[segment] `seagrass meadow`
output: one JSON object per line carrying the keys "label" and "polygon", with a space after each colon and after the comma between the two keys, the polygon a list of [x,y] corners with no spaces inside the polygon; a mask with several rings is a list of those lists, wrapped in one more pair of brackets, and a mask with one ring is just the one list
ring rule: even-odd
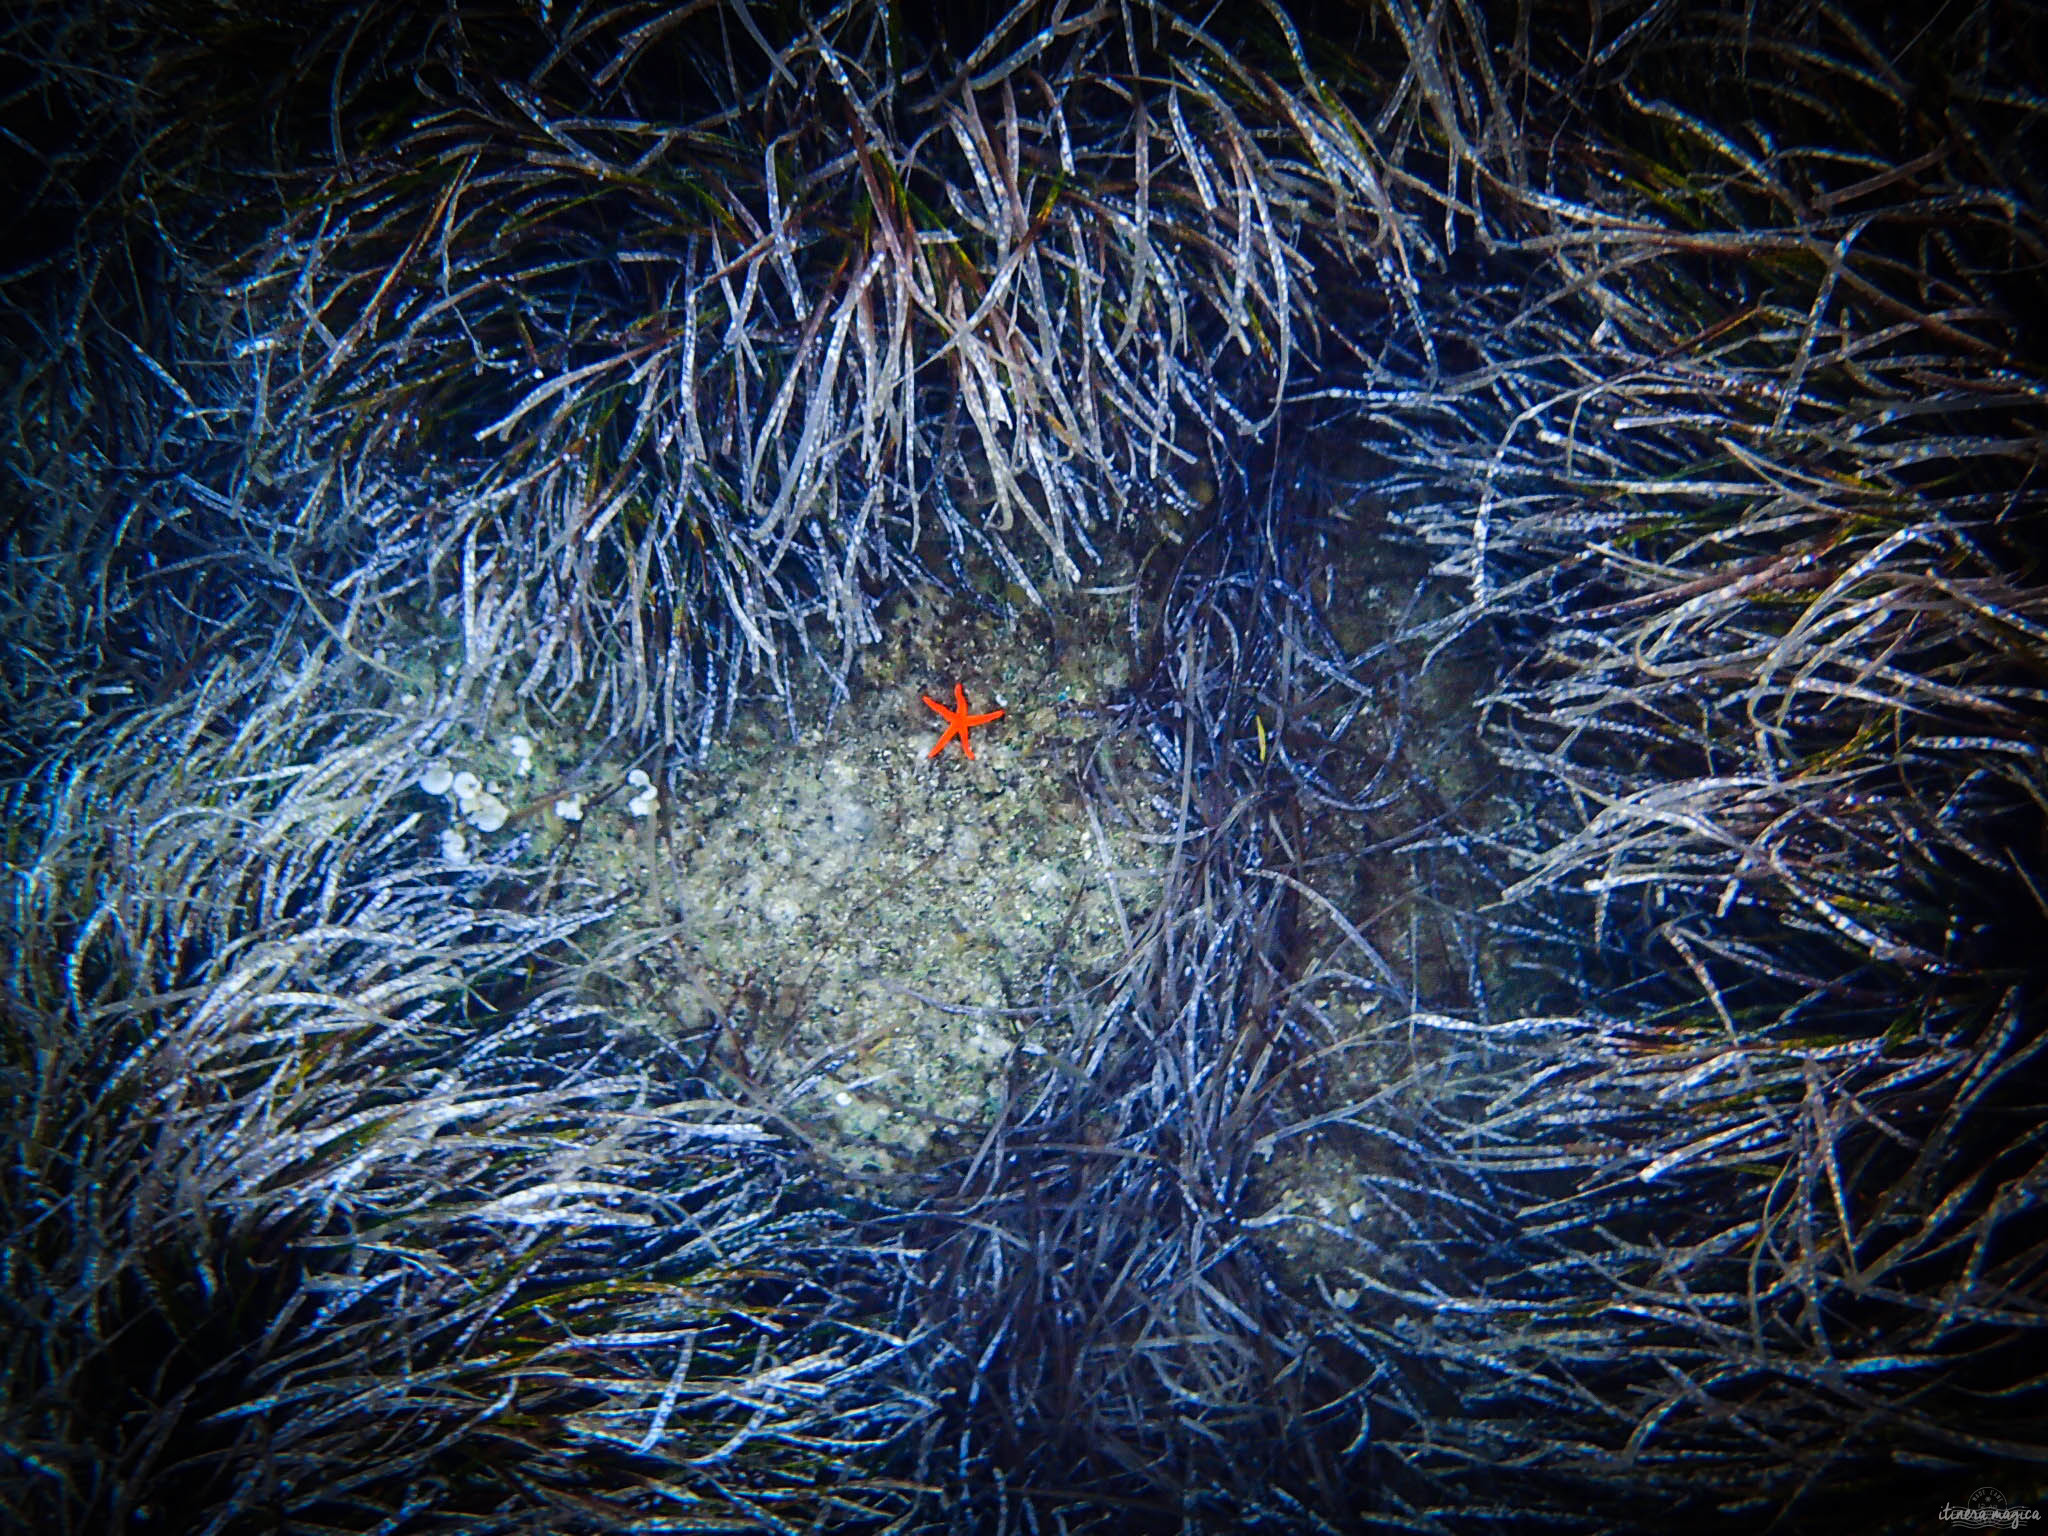
{"label": "seagrass meadow", "polygon": [[[1170,3],[1028,0],[937,21],[885,2],[13,0],[3,22],[5,545],[0,577],[0,1526],[25,1533],[980,1533],[1932,1530],[1967,1503],[2048,1504],[2048,99],[2048,11],[2033,3]],[[929,755],[954,685],[993,722]]]}

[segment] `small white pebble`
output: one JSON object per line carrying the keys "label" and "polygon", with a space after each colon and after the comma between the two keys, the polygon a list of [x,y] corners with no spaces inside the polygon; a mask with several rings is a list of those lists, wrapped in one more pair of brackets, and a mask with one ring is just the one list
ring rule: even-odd
{"label": "small white pebble", "polygon": [[443,831],[440,836],[441,855],[449,863],[462,864],[467,862],[467,845],[465,837],[459,829],[450,828]]}
{"label": "small white pebble", "polygon": [[421,789],[428,794],[434,796],[444,796],[448,794],[454,782],[454,773],[446,764],[436,763],[428,767],[421,776],[418,782]]}
{"label": "small white pebble", "polygon": [[553,809],[558,818],[566,822],[579,822],[583,815],[583,803],[580,795],[573,795],[557,800],[554,804]]}

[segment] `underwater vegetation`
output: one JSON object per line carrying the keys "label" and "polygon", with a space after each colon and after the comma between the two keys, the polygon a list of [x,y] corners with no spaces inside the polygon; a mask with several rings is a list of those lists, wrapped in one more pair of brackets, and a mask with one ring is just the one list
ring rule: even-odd
{"label": "underwater vegetation", "polygon": [[[1835,5],[1020,4],[931,24],[889,5],[48,2],[11,7],[0,47],[0,155],[23,196],[0,285],[7,393],[1,618],[0,1522],[21,1532],[1019,1532],[1922,1529],[1980,1487],[2047,1502],[2048,590],[2048,238],[2042,13],[1992,0],[1926,17]],[[931,695],[988,724],[974,754],[932,754]]]}

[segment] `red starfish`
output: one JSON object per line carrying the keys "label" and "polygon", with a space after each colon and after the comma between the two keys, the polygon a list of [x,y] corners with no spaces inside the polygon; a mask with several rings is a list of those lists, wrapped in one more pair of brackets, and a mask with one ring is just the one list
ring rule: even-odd
{"label": "red starfish", "polygon": [[1002,718],[1006,712],[999,708],[991,712],[975,715],[969,713],[963,684],[956,683],[956,707],[951,710],[926,694],[923,701],[947,721],[946,728],[927,757],[937,757],[948,743],[957,735],[965,755],[970,759],[975,759],[969,735],[970,728]]}

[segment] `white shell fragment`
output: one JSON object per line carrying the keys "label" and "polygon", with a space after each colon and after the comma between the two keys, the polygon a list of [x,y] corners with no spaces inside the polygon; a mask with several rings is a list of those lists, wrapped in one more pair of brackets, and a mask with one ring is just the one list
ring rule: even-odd
{"label": "white shell fragment", "polygon": [[627,773],[627,785],[637,788],[639,792],[627,805],[627,813],[634,817],[643,819],[653,814],[659,803],[659,792],[644,769],[634,768]]}
{"label": "white shell fragment", "polygon": [[450,795],[456,803],[458,814],[480,832],[493,832],[503,827],[509,818],[509,808],[498,798],[495,785],[486,785],[473,773],[466,771],[450,774],[444,765],[434,765],[420,778],[421,787],[431,793]]}
{"label": "white shell fragment", "polygon": [[478,797],[466,811],[467,818],[476,829],[482,832],[493,832],[503,827],[509,817],[509,808],[493,794],[486,792]]}
{"label": "white shell fragment", "polygon": [[583,803],[580,795],[570,795],[554,802],[553,809],[557,817],[566,822],[579,822],[583,816]]}

